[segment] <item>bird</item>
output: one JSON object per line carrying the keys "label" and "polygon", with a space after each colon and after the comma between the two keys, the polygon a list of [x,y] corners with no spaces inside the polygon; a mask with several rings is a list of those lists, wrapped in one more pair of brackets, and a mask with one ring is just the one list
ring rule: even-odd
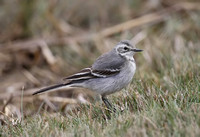
{"label": "bird", "polygon": [[136,45],[131,44],[131,41],[127,40],[122,40],[116,44],[114,48],[106,53],[103,54],[99,57],[96,60],[91,66],[83,69],[78,72],[63,79],[62,83],[57,84],[42,88],[37,91],[34,92],[33,95],[51,91],[55,91],[60,89],[72,87],[81,88],[85,88],[97,93],[101,95],[101,98],[107,108],[115,112],[116,110],[107,98],[107,96],[114,93],[119,91],[127,86],[131,81],[135,73],[136,69],[136,65],[135,60],[133,56],[138,52],[142,52],[144,50],[138,49],[134,46]]}

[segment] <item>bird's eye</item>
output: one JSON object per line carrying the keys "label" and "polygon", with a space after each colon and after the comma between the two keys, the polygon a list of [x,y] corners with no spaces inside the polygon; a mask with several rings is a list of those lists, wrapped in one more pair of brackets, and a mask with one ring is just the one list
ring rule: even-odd
{"label": "bird's eye", "polygon": [[129,49],[127,47],[123,47],[125,48],[123,49],[127,51]]}

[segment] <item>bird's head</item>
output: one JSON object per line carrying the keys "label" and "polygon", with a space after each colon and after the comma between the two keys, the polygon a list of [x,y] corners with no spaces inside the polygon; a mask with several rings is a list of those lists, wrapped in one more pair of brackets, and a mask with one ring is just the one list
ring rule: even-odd
{"label": "bird's head", "polygon": [[124,41],[120,41],[116,46],[115,49],[117,53],[121,56],[126,58],[127,59],[133,59],[133,55],[137,52],[141,52],[144,50],[138,49],[134,46],[136,45],[132,45],[129,40],[122,40]]}

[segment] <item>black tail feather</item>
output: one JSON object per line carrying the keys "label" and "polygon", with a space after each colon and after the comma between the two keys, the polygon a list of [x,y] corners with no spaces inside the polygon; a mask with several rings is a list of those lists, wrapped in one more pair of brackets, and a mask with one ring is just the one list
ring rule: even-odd
{"label": "black tail feather", "polygon": [[33,93],[32,95],[40,94],[41,93],[52,90],[58,88],[60,88],[67,85],[65,84],[58,84],[54,85],[47,87],[41,89]]}

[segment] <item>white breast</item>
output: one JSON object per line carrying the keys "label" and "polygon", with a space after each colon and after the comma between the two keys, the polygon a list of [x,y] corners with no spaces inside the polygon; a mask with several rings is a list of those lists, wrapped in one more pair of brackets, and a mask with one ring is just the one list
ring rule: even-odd
{"label": "white breast", "polygon": [[127,82],[128,85],[131,81],[135,73],[136,69],[136,65],[134,59],[130,61],[129,61],[126,67],[126,70],[125,68],[123,74],[126,75],[126,78],[124,78],[125,82]]}
{"label": "white breast", "polygon": [[[107,88],[105,85],[105,88],[102,88],[102,89],[101,93],[105,94],[109,95],[107,94],[112,94],[114,92],[119,91],[127,86],[131,81],[135,73],[136,69],[136,65],[134,61],[129,61],[131,62],[127,62],[126,67],[125,65],[124,69],[122,69],[119,75],[115,75],[117,76],[113,78],[110,78],[110,80],[108,80]],[[104,89],[107,89],[107,91],[105,90]]]}

